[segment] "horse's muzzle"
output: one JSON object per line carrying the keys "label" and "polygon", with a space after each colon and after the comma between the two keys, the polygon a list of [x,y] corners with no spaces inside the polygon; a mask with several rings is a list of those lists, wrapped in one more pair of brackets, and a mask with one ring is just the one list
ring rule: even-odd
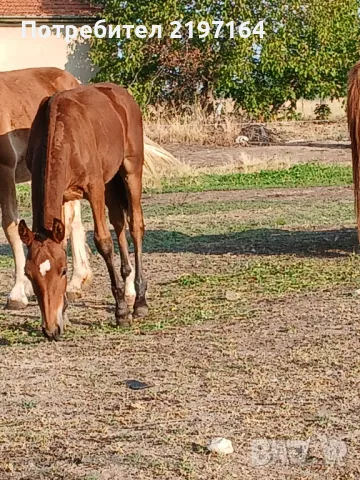
{"label": "horse's muzzle", "polygon": [[42,327],[42,331],[44,336],[50,341],[59,341],[62,333],[62,328],[61,330],[60,326],[56,326],[52,331],[49,330],[44,327]]}

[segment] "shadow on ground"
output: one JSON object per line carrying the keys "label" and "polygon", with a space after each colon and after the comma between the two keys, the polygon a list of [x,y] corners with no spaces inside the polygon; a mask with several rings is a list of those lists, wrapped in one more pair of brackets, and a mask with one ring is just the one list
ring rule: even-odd
{"label": "shadow on ground", "polygon": [[[176,231],[154,230],[146,231],[144,242],[144,253],[189,253],[209,255],[239,254],[246,255],[279,255],[284,254],[296,255],[300,257],[341,257],[356,252],[358,247],[357,234],[356,229],[344,229],[335,230],[311,231],[292,231],[280,229],[257,229],[223,234],[190,236]],[[88,232],[87,240],[93,252],[96,252],[93,240],[93,232]],[[114,235],[115,248],[118,253],[116,239]]]}
{"label": "shadow on ground", "polygon": [[282,146],[291,147],[300,147],[298,146],[305,147],[317,148],[330,149],[351,149],[351,145],[350,142],[344,142],[340,143],[340,142],[335,143],[327,142],[302,141],[301,141],[290,141],[292,142],[287,142],[283,144],[281,144]]}
{"label": "shadow on ground", "polygon": [[3,256],[12,256],[12,251],[10,245],[7,243],[2,243],[4,244],[0,244],[0,255]]}
{"label": "shadow on ground", "polygon": [[[314,231],[293,231],[282,229],[268,229],[264,228],[228,233],[224,234],[191,236],[177,231],[159,230],[150,230],[146,231],[144,242],[144,253],[189,253],[209,255],[237,254],[248,255],[277,255],[286,254],[297,255],[301,257],[340,257],[357,251],[358,245],[356,229],[346,229]],[[6,243],[2,243],[0,247],[0,256],[7,256],[12,257],[11,247]],[[93,240],[93,231],[87,231],[87,241],[93,253],[97,253]],[[118,249],[114,232],[112,232],[116,253]],[[71,255],[70,247],[67,254]]]}

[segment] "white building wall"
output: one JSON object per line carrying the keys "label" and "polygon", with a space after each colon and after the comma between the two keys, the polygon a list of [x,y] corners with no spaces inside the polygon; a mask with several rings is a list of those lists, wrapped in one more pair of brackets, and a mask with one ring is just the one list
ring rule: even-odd
{"label": "white building wall", "polygon": [[22,38],[22,26],[6,26],[0,24],[0,71],[5,71],[35,67],[56,67],[67,70],[71,73],[83,83],[87,83],[96,72],[88,56],[89,46],[84,40],[71,43],[67,43],[64,38],[56,38],[55,32],[49,38],[31,38],[31,28],[27,28],[26,38]]}

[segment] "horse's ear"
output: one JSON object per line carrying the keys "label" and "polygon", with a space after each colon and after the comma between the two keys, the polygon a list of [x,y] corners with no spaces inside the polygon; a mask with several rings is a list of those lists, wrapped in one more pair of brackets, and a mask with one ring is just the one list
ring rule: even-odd
{"label": "horse's ear", "polygon": [[52,234],[52,239],[59,244],[62,243],[65,237],[65,227],[62,221],[58,219],[54,219],[53,223]]}
{"label": "horse's ear", "polygon": [[19,223],[18,230],[20,238],[22,241],[26,246],[30,246],[33,241],[35,236],[33,232],[28,228],[25,221],[21,220]]}

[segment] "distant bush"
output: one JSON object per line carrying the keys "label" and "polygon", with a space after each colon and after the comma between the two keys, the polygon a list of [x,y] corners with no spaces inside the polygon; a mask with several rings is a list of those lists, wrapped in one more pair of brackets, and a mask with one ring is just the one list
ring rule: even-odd
{"label": "distant bush", "polygon": [[314,112],[316,116],[316,120],[326,120],[330,117],[331,113],[331,111],[330,107],[326,104],[317,104],[315,109]]}

